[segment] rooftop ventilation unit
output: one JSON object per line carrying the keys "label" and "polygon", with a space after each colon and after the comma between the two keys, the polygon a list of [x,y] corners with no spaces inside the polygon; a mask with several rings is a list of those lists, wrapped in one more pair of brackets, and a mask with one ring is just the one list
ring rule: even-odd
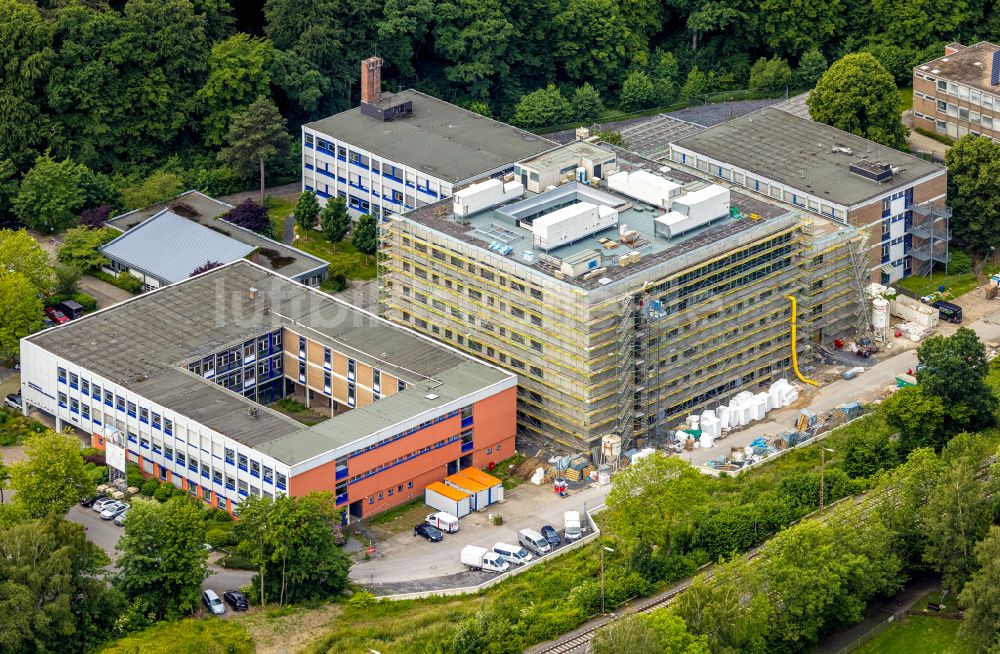
{"label": "rooftop ventilation unit", "polygon": [[456,216],[464,217],[496,206],[515,198],[519,198],[524,193],[524,186],[519,182],[504,182],[498,179],[491,179],[480,183],[473,184],[454,193],[453,198],[453,211]]}
{"label": "rooftop ventilation unit", "polygon": [[883,162],[875,162],[864,160],[860,160],[850,164],[849,171],[877,183],[881,183],[887,181],[893,177],[893,171],[891,165]]}
{"label": "rooftop ventilation unit", "polygon": [[614,226],[618,224],[618,212],[612,207],[585,202],[578,202],[556,210],[537,218],[532,222],[531,227],[534,237],[534,245],[544,250],[548,250],[577,241],[586,236]]}
{"label": "rooftop ventilation unit", "polygon": [[666,208],[670,206],[670,200],[681,192],[681,185],[645,170],[638,170],[630,172],[621,171],[610,175],[607,179],[608,188],[648,204],[659,207]]}
{"label": "rooftop ventilation unit", "polygon": [[836,145],[831,147],[831,151],[834,153],[841,153],[849,155],[853,155],[853,151],[850,147]]}
{"label": "rooftop ventilation unit", "polygon": [[656,218],[654,222],[654,232],[668,240],[708,224],[730,214],[731,199],[729,189],[718,185],[711,184],[699,189],[685,194],[673,200],[673,210]]}

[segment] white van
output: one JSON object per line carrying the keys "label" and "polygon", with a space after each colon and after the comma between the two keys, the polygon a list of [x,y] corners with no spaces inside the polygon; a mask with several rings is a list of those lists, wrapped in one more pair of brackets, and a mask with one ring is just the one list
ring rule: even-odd
{"label": "white van", "polygon": [[571,541],[581,538],[582,534],[581,528],[580,515],[579,511],[564,511],[564,527],[565,537],[567,541]]}
{"label": "white van", "polygon": [[518,532],[518,543],[537,555],[542,556],[551,551],[551,547],[547,540],[539,533],[531,529],[524,529]]}
{"label": "white van", "polygon": [[495,552],[510,563],[524,564],[532,560],[532,555],[523,547],[516,545],[512,545],[505,543],[499,542],[494,545],[493,550]]}
{"label": "white van", "polygon": [[453,515],[445,512],[437,512],[426,516],[425,522],[444,532],[453,533],[459,531],[459,519]]}

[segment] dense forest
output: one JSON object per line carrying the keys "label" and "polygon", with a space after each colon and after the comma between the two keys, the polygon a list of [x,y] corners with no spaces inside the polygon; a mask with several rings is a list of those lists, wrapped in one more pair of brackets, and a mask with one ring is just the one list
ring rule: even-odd
{"label": "dense forest", "polygon": [[[1000,35],[1000,19],[991,0],[757,0],[562,0],[143,0],[108,3],[96,0],[0,0],[0,216],[10,212],[22,178],[38,162],[73,176],[84,204],[122,206],[122,192],[160,170],[211,193],[232,192],[253,185],[220,157],[231,121],[259,97],[270,97],[293,132],[302,122],[351,107],[358,101],[358,60],[376,53],[385,59],[385,88],[413,87],[484,113],[538,127],[549,117],[597,117],[601,106],[630,110],[666,105],[681,96],[748,87],[755,64],[760,75],[776,74],[771,84],[807,89],[829,62],[859,49],[871,52],[901,82],[915,62],[940,54],[943,42],[968,41]],[[546,91],[560,94],[573,112],[531,115],[532,106],[517,108],[523,95]],[[294,145],[286,157],[274,157],[269,172],[271,180],[294,179],[298,171]]]}

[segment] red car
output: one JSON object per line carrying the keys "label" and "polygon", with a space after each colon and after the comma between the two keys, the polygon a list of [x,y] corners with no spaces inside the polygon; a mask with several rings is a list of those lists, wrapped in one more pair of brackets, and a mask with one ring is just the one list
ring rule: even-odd
{"label": "red car", "polygon": [[69,318],[65,314],[59,310],[52,307],[46,307],[45,312],[46,316],[50,318],[54,323],[58,324],[62,324],[69,322]]}

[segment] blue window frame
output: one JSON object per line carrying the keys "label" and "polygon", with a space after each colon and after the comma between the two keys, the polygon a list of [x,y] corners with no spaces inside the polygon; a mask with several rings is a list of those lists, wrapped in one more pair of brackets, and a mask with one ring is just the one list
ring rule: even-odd
{"label": "blue window frame", "polygon": [[69,373],[69,384],[72,389],[78,389],[79,385],[79,376],[75,373]]}
{"label": "blue window frame", "polygon": [[136,417],[136,403],[129,401],[127,404],[127,410],[126,412],[129,417]]}
{"label": "blue window frame", "polygon": [[67,373],[65,368],[59,367],[57,370],[57,377],[59,382],[65,384],[67,380]]}

